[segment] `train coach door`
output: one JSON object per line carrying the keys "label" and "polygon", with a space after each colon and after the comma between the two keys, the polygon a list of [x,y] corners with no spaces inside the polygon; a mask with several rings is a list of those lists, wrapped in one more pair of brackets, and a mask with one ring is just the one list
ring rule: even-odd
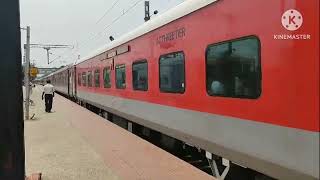
{"label": "train coach door", "polygon": [[71,98],[73,96],[72,91],[72,69],[69,69],[68,72],[68,94]]}
{"label": "train coach door", "polygon": [[72,91],[73,94],[73,96],[75,99],[77,95],[76,91],[77,87],[77,81],[76,76],[77,78],[76,73],[76,68],[75,65],[72,72],[73,78],[71,80],[73,85],[72,87],[73,93]]}

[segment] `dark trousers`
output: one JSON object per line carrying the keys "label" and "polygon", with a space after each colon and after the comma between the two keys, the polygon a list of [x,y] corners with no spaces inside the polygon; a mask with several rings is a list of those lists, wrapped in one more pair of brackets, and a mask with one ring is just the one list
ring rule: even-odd
{"label": "dark trousers", "polygon": [[45,110],[46,112],[50,112],[52,108],[53,95],[49,94],[45,94]]}

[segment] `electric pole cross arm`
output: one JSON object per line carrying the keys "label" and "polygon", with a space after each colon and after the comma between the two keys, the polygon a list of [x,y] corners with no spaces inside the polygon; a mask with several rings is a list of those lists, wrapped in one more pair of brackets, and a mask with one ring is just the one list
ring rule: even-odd
{"label": "electric pole cross arm", "polygon": [[75,47],[72,45],[63,45],[47,44],[30,44],[30,48],[42,48],[46,50],[47,52],[47,58],[48,64],[52,63],[50,61],[50,51],[51,49],[62,48],[68,48],[72,49]]}

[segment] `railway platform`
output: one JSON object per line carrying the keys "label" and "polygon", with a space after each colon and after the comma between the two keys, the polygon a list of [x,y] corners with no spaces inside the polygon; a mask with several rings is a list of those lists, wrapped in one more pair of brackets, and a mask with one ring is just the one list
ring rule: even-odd
{"label": "railway platform", "polygon": [[35,104],[30,107],[30,115],[34,115],[33,120],[25,120],[25,140],[26,162],[26,174],[33,172],[42,172],[42,180],[89,180],[116,180],[120,179],[127,180],[137,179],[142,180],[152,180],[157,179],[161,180],[180,179],[186,180],[190,179],[205,180],[213,180],[214,178],[189,164],[127,131],[71,101],[59,95],[55,95],[52,114],[44,112],[44,103],[41,99],[42,86],[37,86],[33,90],[31,97]]}

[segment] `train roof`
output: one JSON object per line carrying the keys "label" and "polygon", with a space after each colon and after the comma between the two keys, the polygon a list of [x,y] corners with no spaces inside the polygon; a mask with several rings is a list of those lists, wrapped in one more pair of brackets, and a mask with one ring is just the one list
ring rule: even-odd
{"label": "train roof", "polygon": [[72,64],[68,64],[70,65],[66,65],[66,66],[61,68],[57,70],[52,73],[53,74],[59,73],[68,69],[74,65]]}
{"label": "train roof", "polygon": [[72,64],[68,64],[70,65],[66,65],[66,66],[55,71],[50,73],[51,74],[48,74],[39,78],[39,80],[42,80],[46,78],[61,72],[66,70],[72,67],[74,65]]}
{"label": "train roof", "polygon": [[105,52],[121,45],[141,36],[156,29],[161,27],[182,17],[187,15],[208,5],[214,2],[219,1],[217,0],[186,0],[186,1],[173,8],[162,14],[153,18],[153,19],[145,23],[134,30],[107,44],[98,49],[87,56],[84,57],[80,59],[77,63],[78,64],[92,58]]}

